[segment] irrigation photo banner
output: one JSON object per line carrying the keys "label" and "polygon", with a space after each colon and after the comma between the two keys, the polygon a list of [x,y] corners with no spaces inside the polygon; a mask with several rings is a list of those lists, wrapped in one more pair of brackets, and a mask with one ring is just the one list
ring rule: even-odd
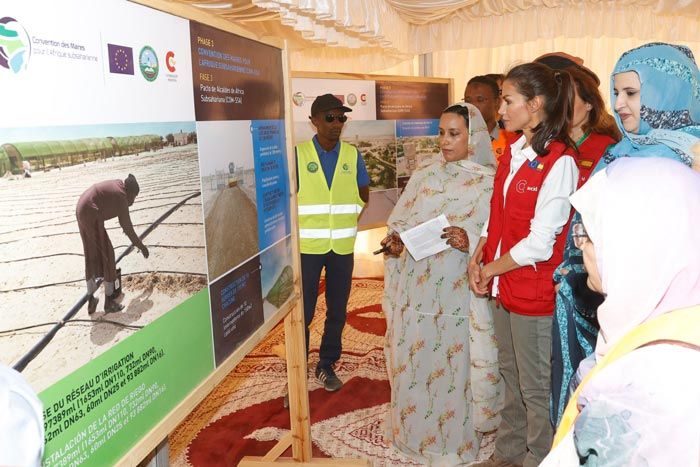
{"label": "irrigation photo banner", "polygon": [[0,364],[20,371],[42,400],[46,445],[43,465],[114,464],[292,297],[294,279],[290,219],[281,50],[192,21],[120,0],[43,2],[39,9],[34,2],[11,0],[0,4],[0,87],[3,91],[0,119]]}
{"label": "irrigation photo banner", "polygon": [[295,141],[300,142],[314,137],[315,129],[309,120],[311,104],[318,95],[329,93],[334,95],[352,110],[344,127],[341,140],[354,145],[363,156],[370,179],[370,202],[359,218],[359,227],[385,224],[398,198],[401,190],[407,183],[413,170],[439,154],[437,142],[439,116],[449,103],[449,80],[436,81],[422,81],[420,77],[405,80],[375,77],[371,79],[348,79],[323,77],[323,73],[317,73],[312,77],[295,77],[292,81],[292,101]]}

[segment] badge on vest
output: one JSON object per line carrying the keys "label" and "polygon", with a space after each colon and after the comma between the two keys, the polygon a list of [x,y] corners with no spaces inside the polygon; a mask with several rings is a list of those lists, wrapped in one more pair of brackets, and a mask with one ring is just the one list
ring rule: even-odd
{"label": "badge on vest", "polygon": [[534,192],[538,192],[538,187],[536,186],[527,186],[527,181],[525,180],[519,180],[515,185],[516,192],[520,193],[524,193],[527,191]]}
{"label": "badge on vest", "polygon": [[349,173],[350,171],[349,167],[347,163],[343,163],[342,168],[343,172],[345,173]]}
{"label": "badge on vest", "polygon": [[307,170],[312,173],[313,173],[317,172],[318,168],[318,164],[314,162],[309,162],[307,165]]}
{"label": "badge on vest", "polygon": [[528,167],[539,172],[543,170],[544,168],[544,164],[541,163],[536,160],[534,160],[528,163]]}

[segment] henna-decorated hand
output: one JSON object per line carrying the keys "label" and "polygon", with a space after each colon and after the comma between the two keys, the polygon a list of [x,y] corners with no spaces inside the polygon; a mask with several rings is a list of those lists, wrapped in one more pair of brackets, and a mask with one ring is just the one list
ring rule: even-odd
{"label": "henna-decorated hand", "polygon": [[392,232],[385,237],[385,238],[379,243],[386,248],[385,254],[389,256],[396,257],[400,256],[404,249],[404,245],[398,233]]}
{"label": "henna-decorated hand", "polygon": [[469,240],[467,234],[465,230],[459,227],[450,226],[443,229],[444,233],[441,238],[447,239],[447,244],[463,252],[468,252],[469,248]]}

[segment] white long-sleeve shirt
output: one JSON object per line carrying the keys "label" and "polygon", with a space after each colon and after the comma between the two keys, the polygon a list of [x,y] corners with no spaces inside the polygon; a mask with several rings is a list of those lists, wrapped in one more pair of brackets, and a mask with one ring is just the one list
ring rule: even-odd
{"label": "white long-sleeve shirt", "polygon": [[[575,160],[572,156],[564,155],[556,161],[544,180],[537,199],[534,216],[530,223],[530,233],[510,249],[511,258],[520,266],[535,266],[535,263],[545,261],[551,258],[556,237],[562,230],[569,218],[571,206],[569,197],[577,188],[579,170]],[[537,156],[531,146],[524,148],[526,140],[524,135],[511,145],[511,158],[509,172],[503,187],[504,203],[505,207],[507,190],[516,173],[525,162],[534,160]],[[496,296],[498,289],[498,276],[495,276],[491,295]],[[482,230],[482,237],[487,237],[489,223],[487,219]],[[500,241],[495,254],[494,260],[501,256],[500,250],[501,246]]]}

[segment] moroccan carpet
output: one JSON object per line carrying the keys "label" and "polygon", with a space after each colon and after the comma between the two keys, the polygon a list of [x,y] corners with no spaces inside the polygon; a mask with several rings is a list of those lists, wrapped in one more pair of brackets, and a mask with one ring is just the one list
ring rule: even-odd
{"label": "moroccan carpet", "polygon": [[[374,466],[403,466],[420,465],[404,456],[385,442],[383,426],[390,398],[390,389],[384,361],[383,343],[386,326],[381,307],[383,280],[355,279],[352,286],[346,326],[343,335],[343,356],[336,366],[336,372],[345,384],[339,392],[327,393],[312,375],[316,365],[326,309],[325,299],[321,289],[314,321],[311,326],[308,387],[309,393],[314,457],[369,458]],[[272,351],[285,340],[283,328],[280,324],[214,390],[169,437],[171,464],[177,466],[234,466],[245,455],[264,455],[289,429],[289,412],[283,408],[283,397],[286,392],[286,363]],[[493,435],[483,438],[479,459],[487,459],[493,450]]]}

